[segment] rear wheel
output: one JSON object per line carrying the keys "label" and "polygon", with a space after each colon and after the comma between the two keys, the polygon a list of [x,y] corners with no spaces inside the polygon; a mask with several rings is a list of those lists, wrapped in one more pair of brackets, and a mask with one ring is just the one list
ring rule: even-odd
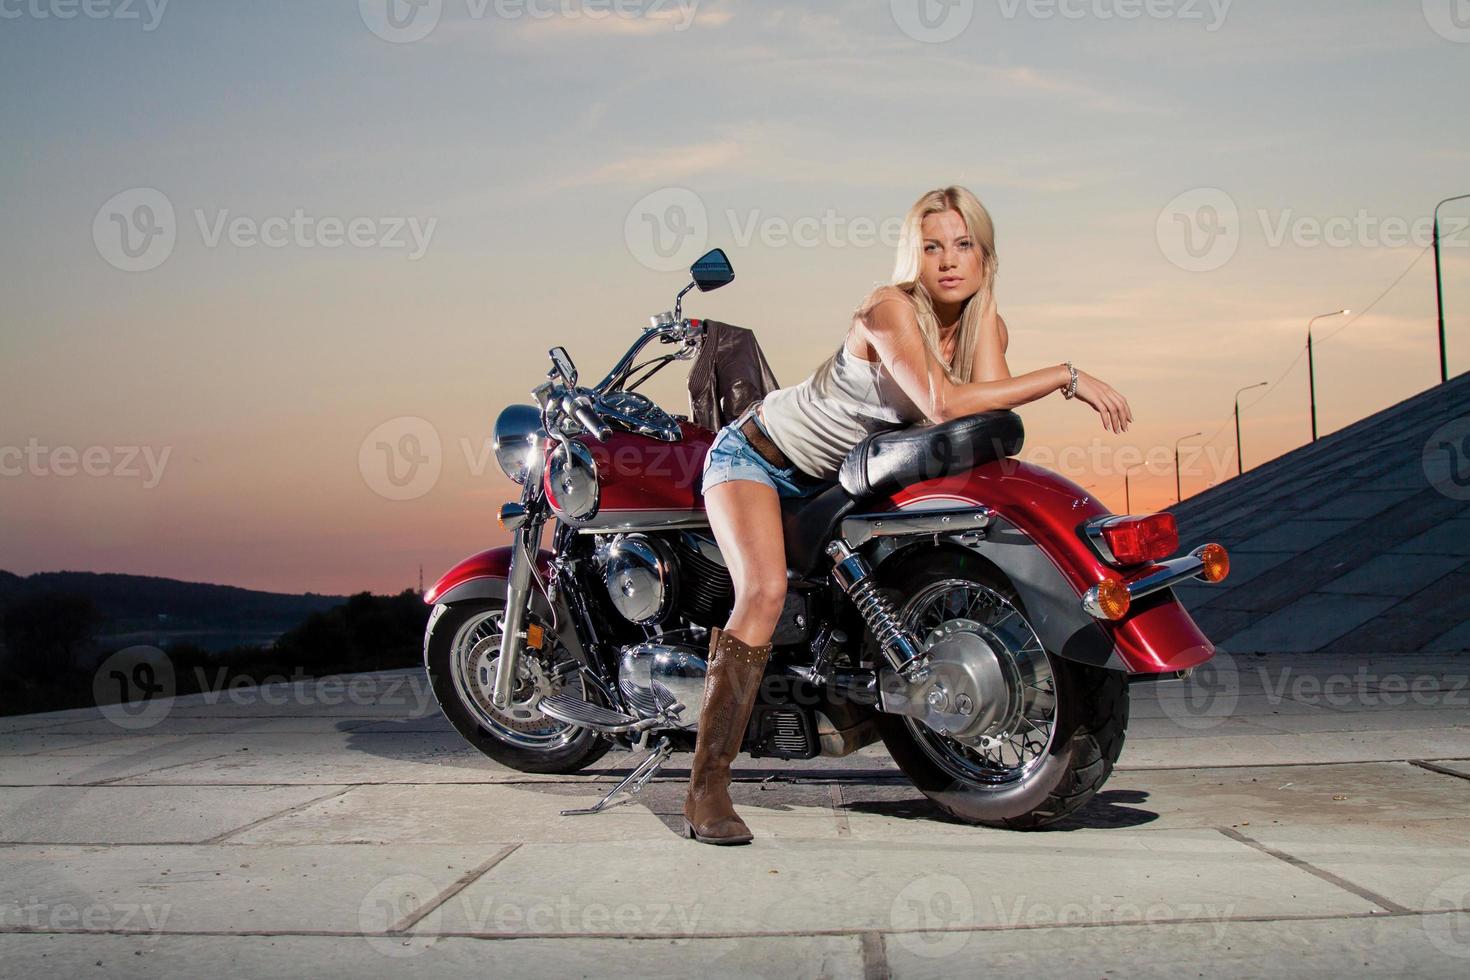
{"label": "rear wheel", "polygon": [[968,822],[1014,829],[1037,829],[1062,819],[1085,805],[1107,780],[1122,749],[1128,717],[1127,680],[1121,673],[1065,661],[1044,649],[1012,585],[978,556],[953,551],[927,554],[884,576],[889,583],[901,583],[894,598],[900,617],[925,645],[957,632],[968,634],[972,648],[987,660],[987,686],[975,710],[985,732],[954,738],[909,715],[879,713],[879,732],[898,765],[923,793],[949,814]]}
{"label": "rear wheel", "polygon": [[[548,717],[526,703],[539,688],[553,694],[566,682],[556,679],[556,668],[572,660],[571,653],[559,644],[548,658],[526,652],[520,657],[510,705],[505,708],[494,707],[491,697],[498,669],[505,608],[502,600],[485,600],[438,607],[429,620],[425,651],[426,666],[432,688],[443,712],[461,736],[490,758],[519,771],[538,773],[571,773],[589,766],[609,750],[612,742],[598,732]],[[585,700],[595,699],[584,680],[573,679],[574,691]],[[580,679],[580,671],[569,676]]]}

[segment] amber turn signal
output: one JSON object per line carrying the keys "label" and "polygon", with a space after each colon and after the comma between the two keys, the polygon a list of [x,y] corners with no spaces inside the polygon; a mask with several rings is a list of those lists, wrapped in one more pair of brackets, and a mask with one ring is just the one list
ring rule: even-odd
{"label": "amber turn signal", "polygon": [[1084,606],[1093,617],[1114,621],[1121,620],[1127,613],[1131,602],[1128,587],[1121,579],[1109,576],[1090,589],[1084,598]]}
{"label": "amber turn signal", "polygon": [[1205,581],[1213,583],[1221,581],[1229,575],[1230,563],[1228,553],[1224,547],[1217,543],[1210,543],[1203,546],[1198,553],[1204,566],[1198,576]]}

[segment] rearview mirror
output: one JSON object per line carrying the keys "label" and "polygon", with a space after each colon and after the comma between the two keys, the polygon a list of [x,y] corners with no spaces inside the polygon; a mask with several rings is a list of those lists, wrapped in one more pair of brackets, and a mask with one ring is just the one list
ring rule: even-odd
{"label": "rearview mirror", "polygon": [[734,279],[733,269],[725,253],[719,248],[715,248],[696,260],[690,271],[696,285],[700,291],[709,291],[727,284]]}
{"label": "rearview mirror", "polygon": [[571,388],[576,388],[577,371],[570,357],[564,347],[557,346],[551,349],[549,353],[557,370],[561,375],[567,386]]}

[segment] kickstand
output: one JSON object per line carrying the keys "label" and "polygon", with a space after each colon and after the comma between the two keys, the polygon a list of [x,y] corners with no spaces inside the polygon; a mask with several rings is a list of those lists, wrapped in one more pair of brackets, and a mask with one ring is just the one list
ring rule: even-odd
{"label": "kickstand", "polygon": [[629,794],[637,794],[643,787],[665,763],[673,751],[671,744],[667,736],[660,736],[656,744],[631,772],[596,803],[589,808],[564,809],[559,812],[564,816],[598,813],[609,807],[612,799],[626,788]]}

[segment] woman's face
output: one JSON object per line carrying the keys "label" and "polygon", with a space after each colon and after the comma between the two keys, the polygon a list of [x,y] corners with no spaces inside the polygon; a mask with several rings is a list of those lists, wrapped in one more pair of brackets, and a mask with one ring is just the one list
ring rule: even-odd
{"label": "woman's face", "polygon": [[952,209],[925,216],[922,221],[922,257],[920,281],[935,301],[946,305],[963,304],[982,287],[983,249],[970,235],[961,215]]}

